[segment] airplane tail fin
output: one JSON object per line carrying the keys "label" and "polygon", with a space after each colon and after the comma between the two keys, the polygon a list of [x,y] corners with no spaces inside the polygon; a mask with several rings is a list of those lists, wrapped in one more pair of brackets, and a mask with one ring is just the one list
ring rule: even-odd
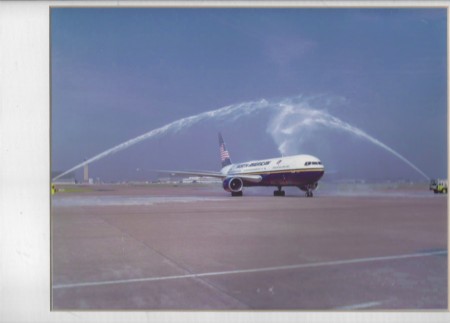
{"label": "airplane tail fin", "polygon": [[232,164],[228,150],[226,148],[224,141],[220,132],[219,131],[218,137],[219,135],[219,139],[220,153],[222,167],[228,166],[228,165]]}

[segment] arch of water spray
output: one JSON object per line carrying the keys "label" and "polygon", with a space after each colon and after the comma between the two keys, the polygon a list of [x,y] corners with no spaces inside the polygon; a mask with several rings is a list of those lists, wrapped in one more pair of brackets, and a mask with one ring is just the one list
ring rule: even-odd
{"label": "arch of water spray", "polygon": [[126,149],[142,141],[177,132],[190,127],[198,123],[209,119],[233,121],[243,117],[248,116],[261,111],[271,111],[273,114],[267,127],[267,131],[275,141],[281,154],[288,155],[287,148],[292,137],[291,135],[299,129],[321,126],[327,128],[343,131],[368,141],[382,148],[395,156],[404,162],[428,180],[430,179],[424,172],[403,156],[390,147],[358,128],[333,116],[325,111],[316,109],[311,106],[308,98],[299,97],[297,97],[274,101],[263,100],[246,102],[227,106],[177,120],[158,128],[154,129],[104,151],[71,168],[55,177],[51,180],[55,180],[86,165]]}

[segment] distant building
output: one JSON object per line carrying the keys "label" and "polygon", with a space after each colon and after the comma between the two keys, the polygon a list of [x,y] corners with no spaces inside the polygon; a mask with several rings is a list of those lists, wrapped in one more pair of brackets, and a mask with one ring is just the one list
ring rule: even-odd
{"label": "distant building", "polygon": [[217,178],[207,177],[206,177],[193,176],[189,177],[182,179],[182,183],[221,183],[221,180]]}
{"label": "distant building", "polygon": [[84,173],[83,182],[85,183],[89,183],[89,178],[88,165],[87,163],[84,167]]}
{"label": "distant building", "polygon": [[179,181],[175,181],[173,178],[169,177],[161,177],[155,182],[160,183],[166,183],[164,184],[170,183],[174,183]]}

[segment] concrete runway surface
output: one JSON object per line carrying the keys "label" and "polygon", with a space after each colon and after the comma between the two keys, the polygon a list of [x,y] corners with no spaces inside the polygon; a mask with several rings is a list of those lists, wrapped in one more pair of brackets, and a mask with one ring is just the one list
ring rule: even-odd
{"label": "concrete runway surface", "polygon": [[65,187],[52,198],[52,310],[331,310],[335,311],[364,310],[398,310],[447,309],[447,197],[416,188],[400,187],[357,189],[353,191],[344,186],[317,192],[314,198],[306,198],[300,190],[288,189],[286,197],[273,197],[271,188],[247,189],[242,197],[231,197],[217,185],[110,185]]}

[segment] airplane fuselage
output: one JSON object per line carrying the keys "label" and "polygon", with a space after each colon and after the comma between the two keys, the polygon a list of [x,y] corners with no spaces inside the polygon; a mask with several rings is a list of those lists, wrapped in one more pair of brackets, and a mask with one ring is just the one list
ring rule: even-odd
{"label": "airplane fuselage", "polygon": [[[221,172],[228,177],[237,177],[242,178],[243,186],[293,186],[302,187],[315,184],[324,175],[324,167],[318,158],[310,155],[296,155],[294,156],[284,157],[269,159],[250,161],[245,163],[233,164],[224,167]],[[260,180],[248,180],[245,176],[260,176]]]}

